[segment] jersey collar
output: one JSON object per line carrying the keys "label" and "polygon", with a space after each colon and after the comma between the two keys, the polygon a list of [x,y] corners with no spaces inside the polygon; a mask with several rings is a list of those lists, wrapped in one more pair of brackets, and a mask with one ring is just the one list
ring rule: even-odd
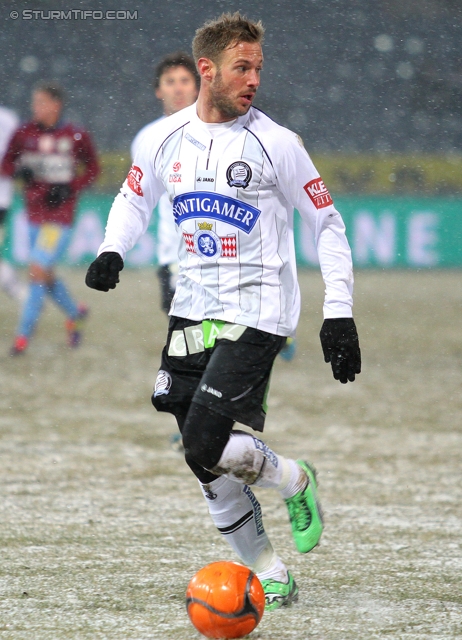
{"label": "jersey collar", "polygon": [[[251,106],[249,110],[245,115],[238,117],[234,123],[226,132],[236,132],[245,127],[250,117],[250,113],[252,108]],[[196,103],[190,107],[193,111],[191,120],[195,125],[199,127],[210,135],[205,123],[198,117]]]}

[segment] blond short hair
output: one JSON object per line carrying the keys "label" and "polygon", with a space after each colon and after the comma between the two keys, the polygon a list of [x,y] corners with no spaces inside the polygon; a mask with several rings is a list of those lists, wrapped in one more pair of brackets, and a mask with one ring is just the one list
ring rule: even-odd
{"label": "blond short hair", "polygon": [[218,63],[223,52],[231,46],[241,42],[256,43],[262,44],[264,36],[264,28],[261,21],[255,22],[249,20],[238,12],[233,13],[223,13],[219,18],[206,22],[201,28],[197,29],[192,45],[193,56],[196,63],[200,58],[204,57]]}

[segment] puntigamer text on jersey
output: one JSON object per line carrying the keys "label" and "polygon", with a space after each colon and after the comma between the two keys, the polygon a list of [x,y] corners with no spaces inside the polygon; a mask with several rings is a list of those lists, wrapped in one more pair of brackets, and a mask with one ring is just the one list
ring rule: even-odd
{"label": "puntigamer text on jersey", "polygon": [[205,217],[214,219],[228,222],[248,234],[252,231],[261,213],[260,210],[248,204],[230,197],[214,193],[197,191],[176,196],[173,201],[173,213],[177,226],[184,220],[199,217]]}

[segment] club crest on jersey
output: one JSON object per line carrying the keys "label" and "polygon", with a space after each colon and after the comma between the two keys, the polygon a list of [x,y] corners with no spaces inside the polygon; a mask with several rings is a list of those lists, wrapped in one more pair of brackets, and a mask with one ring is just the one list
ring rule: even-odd
{"label": "club crest on jersey", "polygon": [[143,173],[139,167],[133,165],[129,171],[127,178],[127,185],[135,194],[139,196],[143,196],[143,193],[140,182],[143,176]]}
{"label": "club crest on jersey", "polygon": [[220,238],[212,230],[213,225],[205,222],[198,224],[198,229],[193,237],[193,243],[196,254],[200,256],[205,261],[216,261],[222,255],[222,246]]}
{"label": "club crest on jersey", "polygon": [[228,168],[226,172],[227,183],[231,187],[236,187],[245,189],[249,184],[252,176],[252,172],[250,166],[246,163],[242,161],[238,161],[231,164]]}

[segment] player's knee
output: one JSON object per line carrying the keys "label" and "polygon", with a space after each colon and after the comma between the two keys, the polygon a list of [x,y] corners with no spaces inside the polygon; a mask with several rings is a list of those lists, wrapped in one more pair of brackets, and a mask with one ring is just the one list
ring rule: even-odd
{"label": "player's knee", "polygon": [[183,429],[183,445],[185,449],[185,453],[186,457],[205,469],[211,469],[216,465],[222,454],[224,447],[224,445],[220,442],[207,441],[203,436],[203,435],[192,429]]}
{"label": "player's knee", "polygon": [[233,426],[233,421],[193,402],[188,413],[184,424],[182,434],[186,456],[205,469],[211,469],[215,467],[220,459],[227,443]]}

